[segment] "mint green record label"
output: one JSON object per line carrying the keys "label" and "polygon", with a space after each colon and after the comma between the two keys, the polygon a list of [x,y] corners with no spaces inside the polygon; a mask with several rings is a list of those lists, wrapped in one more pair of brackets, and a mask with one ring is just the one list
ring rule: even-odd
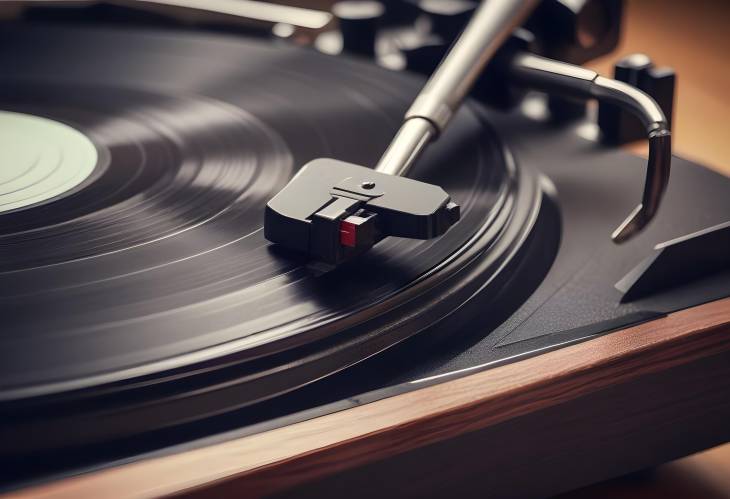
{"label": "mint green record label", "polygon": [[92,174],[97,163],[98,157],[97,149],[85,135],[70,126],[50,119],[22,113],[0,111],[0,213],[19,209],[51,199],[75,188]]}

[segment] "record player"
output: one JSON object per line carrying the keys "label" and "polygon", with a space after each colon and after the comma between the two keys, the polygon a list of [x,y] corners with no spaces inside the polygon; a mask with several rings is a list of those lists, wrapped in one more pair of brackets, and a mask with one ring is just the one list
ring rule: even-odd
{"label": "record player", "polygon": [[[610,78],[578,66],[616,49],[623,5],[618,1],[340,2],[329,11],[237,0],[205,3],[179,2],[17,2],[0,29],[0,158],[0,289],[2,372],[0,387],[2,487],[11,497],[211,495],[252,496],[487,493],[497,497],[541,497],[646,467],[730,440],[730,300],[730,179],[670,153],[675,74],[639,54],[624,58]],[[634,155],[621,145],[648,137],[649,158]]]}

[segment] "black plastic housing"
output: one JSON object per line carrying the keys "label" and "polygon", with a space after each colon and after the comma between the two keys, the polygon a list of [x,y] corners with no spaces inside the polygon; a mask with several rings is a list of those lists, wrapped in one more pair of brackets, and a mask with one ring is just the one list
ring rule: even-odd
{"label": "black plastic housing", "polygon": [[[384,237],[393,236],[420,239],[427,239],[443,235],[459,218],[459,208],[441,187],[408,178],[389,175],[361,166],[332,159],[321,158],[308,162],[282,190],[267,203],[264,224],[265,237],[270,241],[309,255],[313,260],[335,265],[364,251]],[[357,226],[358,233],[354,237],[352,247],[342,243],[342,222],[354,216],[351,223]]]}

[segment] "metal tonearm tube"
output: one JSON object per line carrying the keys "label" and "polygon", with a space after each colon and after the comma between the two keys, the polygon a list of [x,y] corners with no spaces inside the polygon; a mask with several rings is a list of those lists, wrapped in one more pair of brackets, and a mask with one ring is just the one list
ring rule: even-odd
{"label": "metal tonearm tube", "polygon": [[460,36],[428,81],[406,113],[403,124],[376,166],[377,171],[394,175],[405,175],[428,144],[443,132],[485,67],[503,43],[537,6],[539,0],[488,0],[482,2]]}
{"label": "metal tonearm tube", "polygon": [[[394,175],[405,175],[428,144],[442,133],[486,64],[506,39],[536,5],[535,1],[488,0],[482,2],[462,34],[427,83],[407,112],[402,126],[376,166],[377,171]],[[665,116],[658,104],[646,93],[628,84],[601,76],[596,72],[577,66],[528,53],[516,53],[510,60],[505,76],[515,84],[576,98],[593,98],[614,103],[638,116],[646,127],[650,147],[646,178],[642,201],[612,235],[614,242],[621,243],[638,234],[656,214],[668,182],[671,163],[671,136]]]}
{"label": "metal tonearm tube", "polygon": [[588,99],[592,98],[613,103],[637,116],[645,127],[649,143],[649,154],[646,177],[641,203],[633,210],[627,218],[611,235],[614,242],[621,243],[631,238],[642,230],[656,214],[669,180],[671,161],[671,135],[668,122],[661,108],[652,97],[640,90],[626,83],[601,76],[592,70],[528,53],[518,53],[510,61],[506,74],[514,82],[528,87],[566,96]]}
{"label": "metal tonearm tube", "polygon": [[423,239],[439,237],[460,219],[460,208],[441,187],[408,178],[404,176],[426,146],[444,130],[488,62],[516,27],[522,24],[539,0],[490,0],[480,4],[467,26],[406,113],[403,123],[375,169],[328,158],[318,158],[304,165],[290,182],[267,203],[263,232],[267,239],[290,249],[308,254],[311,259],[331,267],[338,265],[368,250],[379,241],[390,236]]}

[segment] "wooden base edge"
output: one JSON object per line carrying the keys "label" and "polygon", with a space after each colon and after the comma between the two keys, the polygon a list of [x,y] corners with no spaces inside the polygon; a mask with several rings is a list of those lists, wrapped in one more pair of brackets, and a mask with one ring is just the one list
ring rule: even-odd
{"label": "wooden base edge", "polygon": [[[432,484],[463,479],[471,473],[489,474],[498,468],[500,452],[510,448],[520,452],[502,460],[526,473],[520,480],[507,473],[516,490],[526,492],[536,469],[555,470],[572,459],[557,459],[551,449],[559,449],[562,456],[592,455],[581,462],[591,470],[580,473],[581,480],[562,480],[555,483],[581,485],[660,460],[669,459],[730,439],[730,433],[714,424],[701,422],[713,420],[713,411],[725,418],[730,417],[730,361],[730,298],[674,313],[659,319],[529,359],[274,430],[172,455],[141,461],[11,493],[8,497],[156,497],[166,495],[228,495],[258,497],[290,492],[319,494],[324,489],[362,480],[364,470],[377,470],[394,484],[414,466],[426,473],[421,481],[429,486],[408,488],[425,493],[440,490]],[[638,409],[653,415],[646,425],[659,418],[678,421],[688,410],[694,419],[687,435],[671,436],[664,431],[667,448],[641,448],[652,441],[636,446],[626,437],[637,431],[636,423],[646,419]],[[598,477],[594,462],[607,437],[622,442],[624,466],[602,466],[604,476]],[[445,465],[447,456],[456,474],[413,464],[419,461]],[[548,438],[550,431],[568,441],[586,441],[586,445],[557,445]],[[545,481],[532,480],[544,492],[558,492]],[[506,481],[480,480],[495,492]],[[582,427],[574,419],[575,411],[586,413]],[[490,441],[501,441],[504,449],[490,449]],[[662,434],[645,428],[644,437]],[[605,455],[618,459],[621,453],[616,450]],[[553,421],[554,428],[547,427],[540,421]],[[639,402],[655,403],[662,411]],[[688,385],[681,384],[685,378],[693,381]],[[644,457],[631,460],[629,454]],[[605,408],[597,414],[593,407]]]}

